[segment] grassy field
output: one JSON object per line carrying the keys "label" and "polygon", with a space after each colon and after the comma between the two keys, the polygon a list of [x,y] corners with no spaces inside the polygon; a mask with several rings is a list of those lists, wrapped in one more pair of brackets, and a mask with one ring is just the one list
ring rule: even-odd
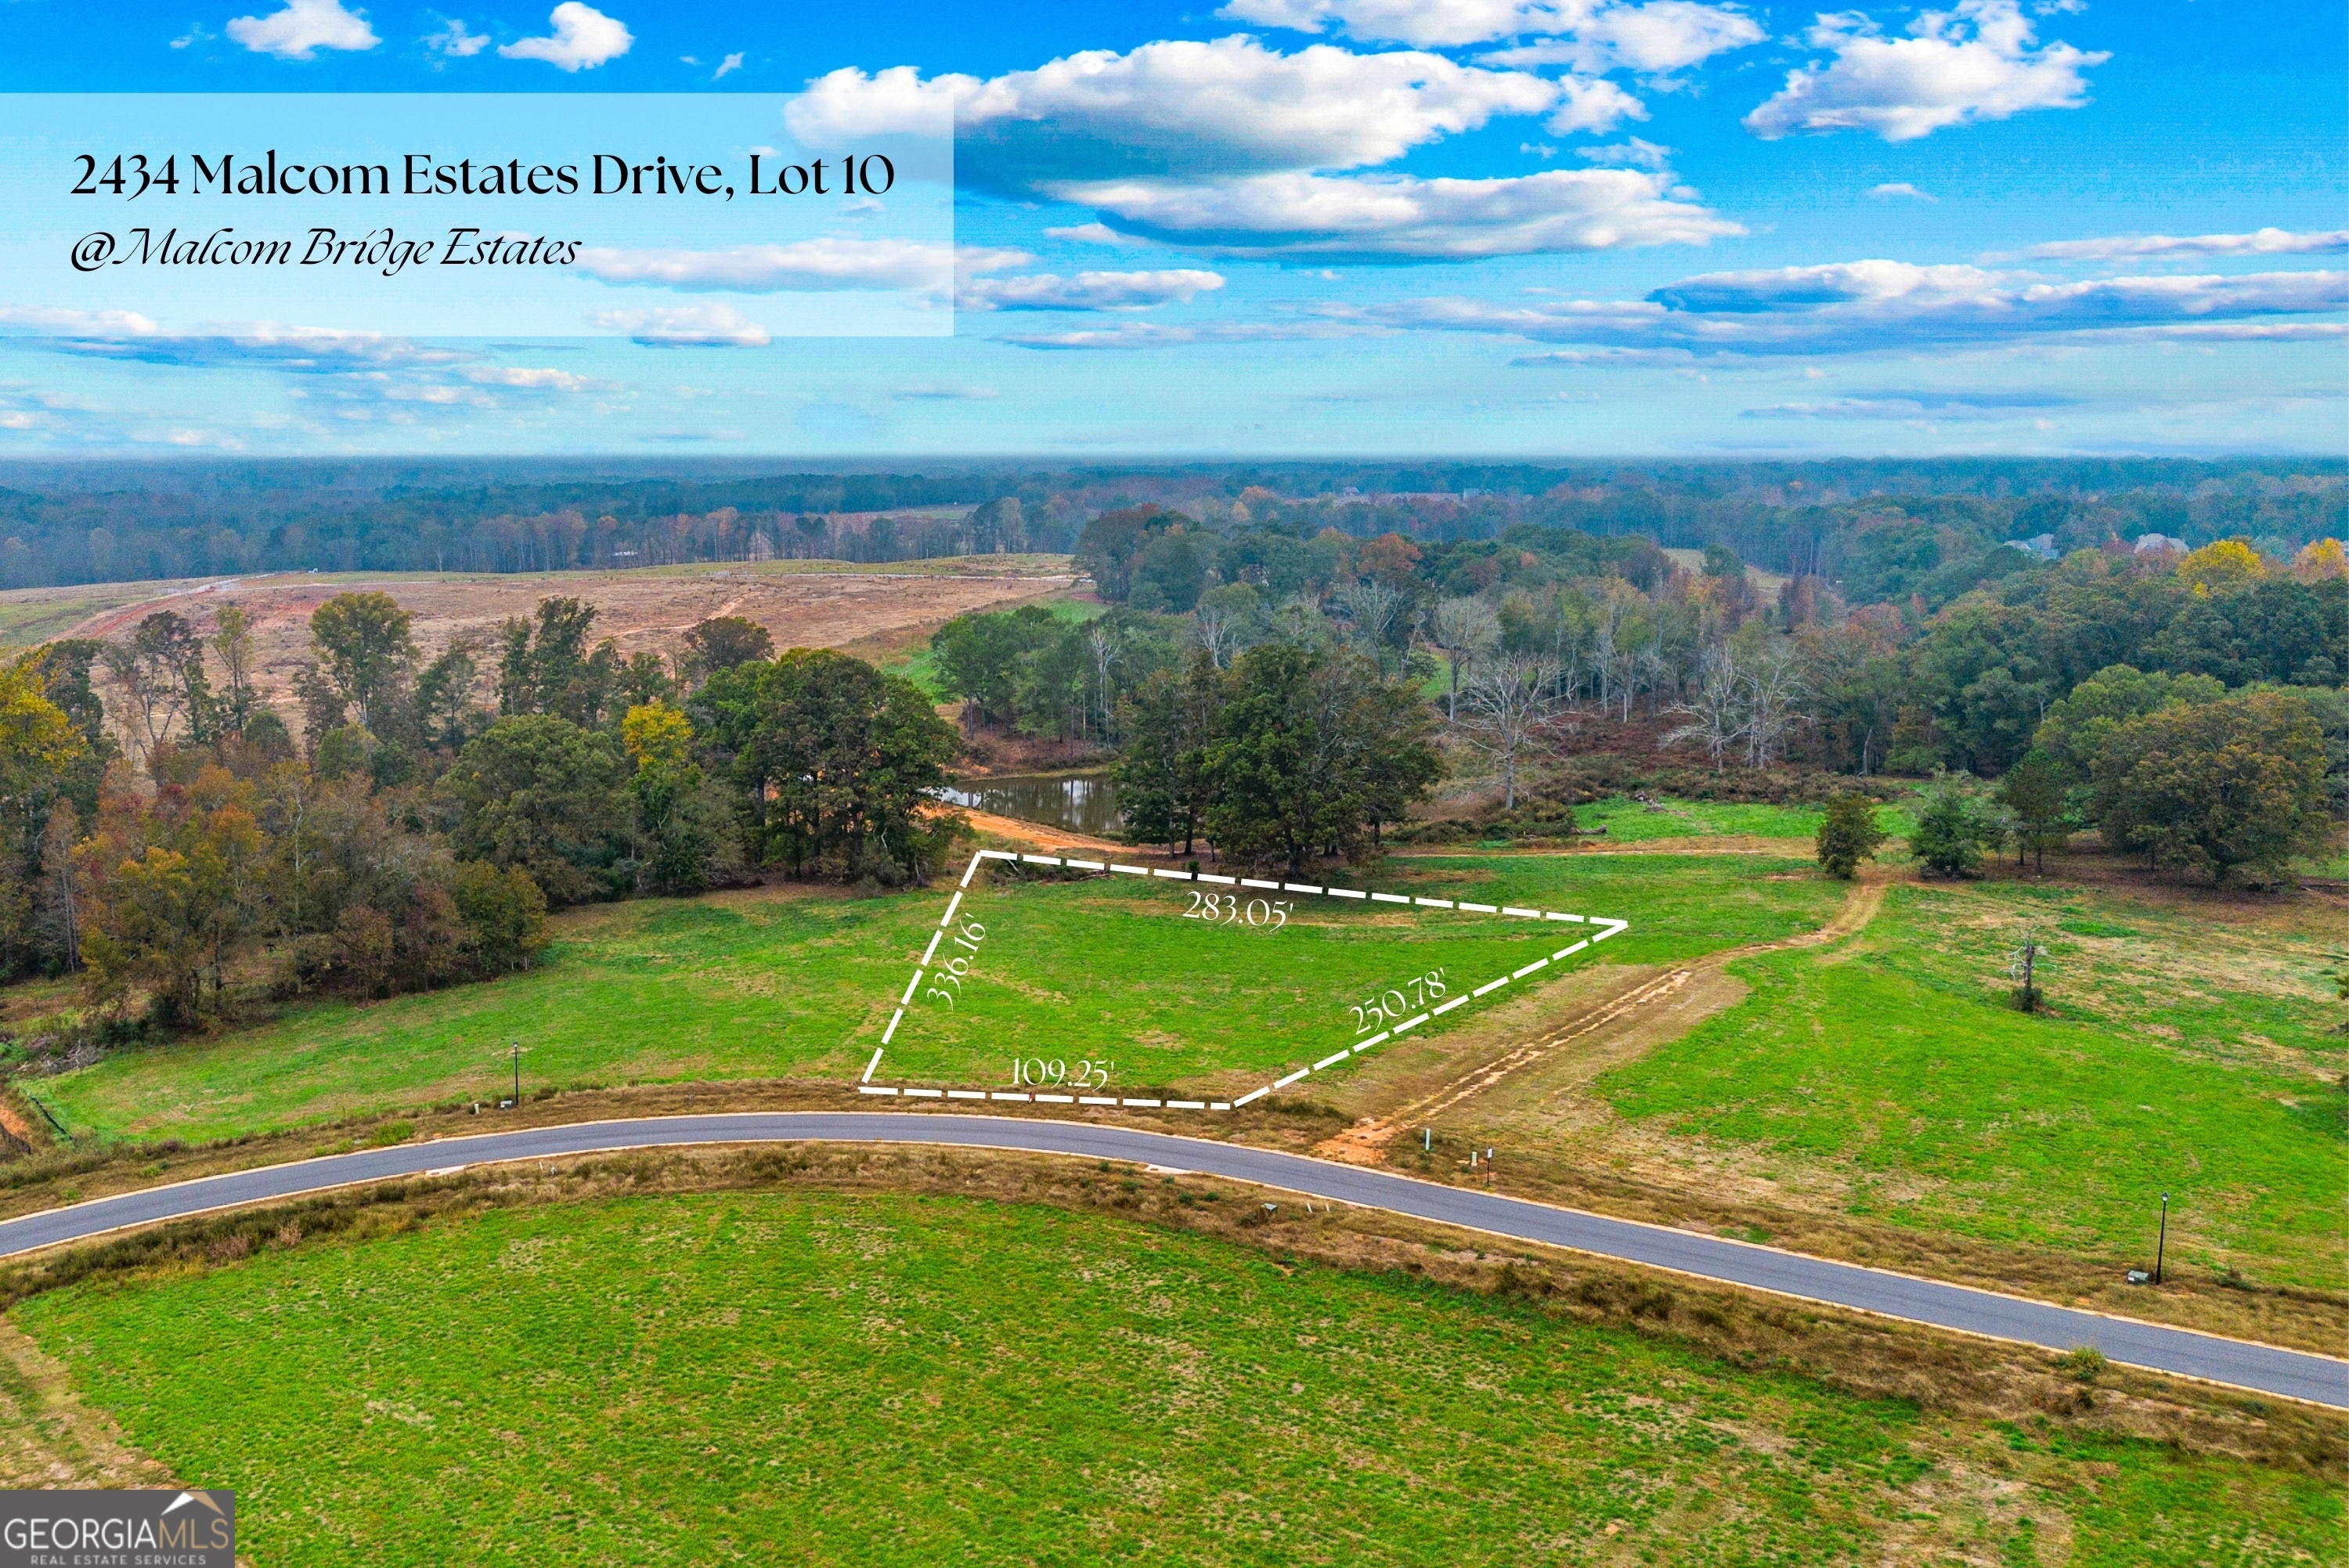
{"label": "grassy field", "polygon": [[1603,829],[1609,842],[1640,842],[1659,840],[1732,835],[1802,840],[1816,839],[1823,810],[1814,806],[1732,803],[1664,799],[1650,804],[1626,797],[1616,797],[1575,808],[1576,827],[1586,833]]}
{"label": "grassy field", "polygon": [[[2339,1200],[2349,1185],[2343,1076],[2349,1054],[2326,974],[2333,947],[2321,920],[2237,920],[2190,903],[2165,906],[2067,888],[1992,883],[1897,887],[1858,941],[1827,953],[1785,952],[1739,961],[1732,969],[1754,987],[1749,1001],[1599,1081],[1618,1114],[1658,1131],[1838,1174],[1853,1212],[1983,1237],[2151,1256],[2160,1191],[2170,1191],[2169,1254],[2264,1282],[2343,1287]],[[2013,1008],[2007,964],[2027,928],[2048,948],[2039,974],[2050,1007],[2033,1016]]]}
{"label": "grassy field", "polygon": [[191,1482],[238,1489],[242,1547],[256,1564],[720,1562],[1319,1563],[2035,1562],[2255,1563],[2341,1560],[2343,1497],[2326,1479],[2182,1455],[2168,1447],[1987,1425],[1729,1367],[1668,1344],[1392,1275],[1346,1274],[1098,1215],[959,1200],[790,1193],[665,1198],[502,1212],[355,1244],[313,1243],[153,1283],[89,1284],[32,1298],[11,1314],[131,1440]]}
{"label": "grassy field", "polygon": [[90,614],[142,601],[168,589],[160,584],[103,584],[73,589],[28,590],[0,593],[0,650],[34,647],[62,635]]}
{"label": "grassy field", "polygon": [[[1587,832],[1604,828],[1609,843],[1638,843],[1660,840],[1732,836],[1815,841],[1825,813],[1818,805],[1721,802],[1663,799],[1649,803],[1625,797],[1616,797],[1574,809],[1577,830]],[[1912,819],[1902,804],[1878,806],[1878,824],[1889,833],[1906,833]]]}
{"label": "grassy field", "polygon": [[[798,1075],[850,1080],[862,1071],[949,897],[945,890],[867,900],[786,889],[619,906],[569,917],[550,959],[537,971],[494,983],[367,1005],[311,1003],[263,1027],[129,1050],[43,1084],[41,1094],[77,1132],[201,1140],[502,1092],[508,1041],[523,1040],[525,1088]],[[1210,1093],[1241,1089],[1322,1057],[1357,1037],[1350,1005],[1437,969],[1475,985],[1564,944],[1564,925],[1303,900],[1278,932],[1190,921],[1184,885],[1119,879],[975,888],[964,909],[987,930],[957,1010],[921,997],[892,1042],[884,1078],[1009,1087],[1014,1054],[1070,1061],[1107,1057],[1116,1089],[1179,1085]],[[1394,885],[1434,896],[1619,915],[1631,930],[1571,964],[1660,962],[1816,928],[1844,893],[1797,861],[1658,857],[1419,857],[1399,862]],[[1466,1006],[1427,1026],[1431,1033],[1477,1016]]]}

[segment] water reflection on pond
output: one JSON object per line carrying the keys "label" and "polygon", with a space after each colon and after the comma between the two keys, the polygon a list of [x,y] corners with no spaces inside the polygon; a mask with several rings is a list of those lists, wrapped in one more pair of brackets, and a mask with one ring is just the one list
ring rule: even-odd
{"label": "water reflection on pond", "polygon": [[946,799],[957,806],[1091,835],[1110,834],[1123,827],[1114,782],[1105,779],[1083,779],[1019,777],[972,780],[943,790]]}

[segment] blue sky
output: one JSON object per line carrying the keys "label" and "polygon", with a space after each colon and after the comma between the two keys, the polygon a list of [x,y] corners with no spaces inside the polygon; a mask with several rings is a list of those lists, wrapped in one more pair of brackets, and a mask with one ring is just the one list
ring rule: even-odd
{"label": "blue sky", "polygon": [[1232,0],[1226,5],[904,5],[765,12],[697,4],[348,5],[329,0],[87,5],[10,0],[0,75],[11,91],[199,93],[800,93],[791,128],[806,143],[848,145],[951,112],[957,125],[954,337],[808,338],[759,328],[800,271],[743,282],[746,251],[673,249],[636,316],[730,321],[730,329],[504,343],[315,331],[298,317],[185,331],[74,320],[0,290],[0,459],[127,452],[770,454],[809,460],[879,456],[1666,455],[2310,451],[2349,448],[2343,351],[2349,301],[2349,20],[2342,7],[2209,0],[1977,0],[1848,11],[1661,0]]}

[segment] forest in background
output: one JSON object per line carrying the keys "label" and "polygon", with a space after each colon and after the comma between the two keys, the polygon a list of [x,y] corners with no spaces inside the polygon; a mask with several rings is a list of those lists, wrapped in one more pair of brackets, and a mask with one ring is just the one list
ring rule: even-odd
{"label": "forest in background", "polygon": [[[1142,505],[1164,506],[1226,529],[1248,494],[1276,497],[1288,518],[1362,539],[1391,532],[1427,544],[1497,539],[1514,527],[1567,528],[1610,538],[1641,535],[1667,549],[1723,544],[1764,571],[1831,580],[1853,603],[1957,585],[1971,560],[2017,540],[2047,555],[2157,534],[2191,548],[2234,536],[2285,559],[2313,540],[2349,533],[2349,463],[2319,459],[1953,459],[1718,463],[1057,465],[939,463],[919,471],[776,472],[781,465],[370,461],[91,463],[0,466],[0,589],[279,571],[443,571],[507,573],[809,557],[875,562],[1002,552],[1068,552],[1092,516]],[[1946,580],[1920,584],[1884,578],[1880,534],[1929,530]]]}

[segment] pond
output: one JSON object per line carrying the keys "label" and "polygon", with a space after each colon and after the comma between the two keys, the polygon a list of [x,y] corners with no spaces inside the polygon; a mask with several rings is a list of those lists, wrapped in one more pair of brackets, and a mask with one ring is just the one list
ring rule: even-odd
{"label": "pond", "polygon": [[1123,826],[1114,782],[1106,779],[1014,777],[971,780],[941,791],[948,801],[961,807],[1095,836],[1113,833]]}

